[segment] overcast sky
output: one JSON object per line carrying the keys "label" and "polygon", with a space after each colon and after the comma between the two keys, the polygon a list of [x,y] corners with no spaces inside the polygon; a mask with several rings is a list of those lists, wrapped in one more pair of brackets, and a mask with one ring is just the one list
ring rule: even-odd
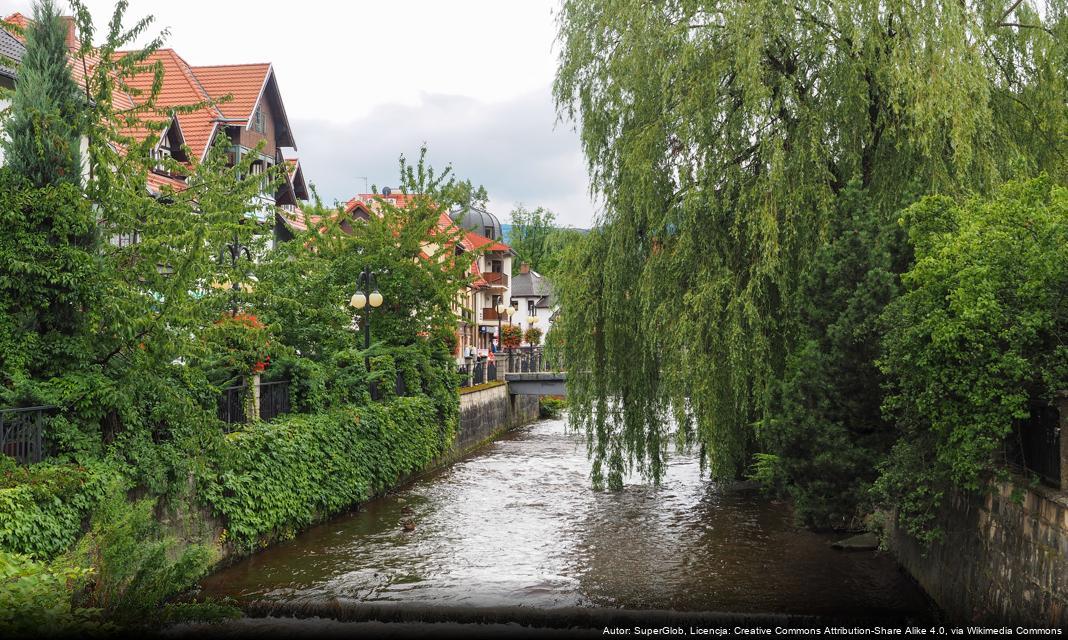
{"label": "overcast sky", "polygon": [[[429,146],[429,160],[436,168],[451,163],[458,175],[488,188],[492,210],[505,222],[514,204],[549,207],[564,224],[588,228],[595,213],[578,138],[570,123],[557,124],[550,89],[556,64],[555,16],[560,0],[311,0],[279,2],[272,0],[131,0],[127,23],[146,14],[156,16],[155,32],[169,27],[168,44],[193,65],[273,62],[307,180],[315,184],[325,201],[345,200],[368,184],[397,185],[397,156],[416,157],[423,141]],[[114,0],[86,0],[101,30],[111,16]],[[30,12],[31,0],[0,0],[1,13]]]}

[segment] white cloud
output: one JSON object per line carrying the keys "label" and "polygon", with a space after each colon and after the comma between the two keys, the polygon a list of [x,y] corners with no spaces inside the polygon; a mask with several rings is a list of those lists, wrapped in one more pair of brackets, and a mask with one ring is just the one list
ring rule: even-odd
{"label": "white cloud", "polygon": [[563,224],[588,227],[593,207],[587,195],[586,174],[576,135],[565,125],[554,128],[555,114],[547,87],[501,103],[488,103],[465,97],[425,94],[418,105],[381,105],[364,117],[347,124],[294,119],[293,126],[300,145],[299,153],[306,174],[326,201],[344,200],[365,187],[361,175],[380,187],[397,183],[399,154],[415,159],[423,142],[428,145],[428,160],[438,170],[451,163],[457,176],[485,185],[491,197],[491,208],[506,222],[508,212],[518,203],[551,208]]}

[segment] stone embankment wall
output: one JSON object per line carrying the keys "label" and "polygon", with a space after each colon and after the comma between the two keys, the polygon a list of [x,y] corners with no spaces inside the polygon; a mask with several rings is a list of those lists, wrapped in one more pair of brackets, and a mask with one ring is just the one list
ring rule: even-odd
{"label": "stone embankment wall", "polygon": [[1019,476],[992,486],[987,494],[957,494],[938,518],[945,535],[941,542],[926,549],[901,530],[890,530],[890,544],[901,562],[953,621],[1059,627],[1068,627],[1068,394],[1062,393],[1059,398],[1061,477],[1060,490],[1037,485]]}
{"label": "stone embankment wall", "polygon": [[1041,486],[1031,487],[1022,477],[996,485],[987,496],[957,495],[940,517],[946,538],[926,549],[900,530],[892,530],[890,542],[900,561],[954,622],[1068,627],[1068,494]]}
{"label": "stone embankment wall", "polygon": [[535,396],[510,395],[506,384],[502,382],[461,390],[460,426],[453,447],[454,454],[463,454],[508,430],[516,426],[536,420],[539,416],[539,398]]}

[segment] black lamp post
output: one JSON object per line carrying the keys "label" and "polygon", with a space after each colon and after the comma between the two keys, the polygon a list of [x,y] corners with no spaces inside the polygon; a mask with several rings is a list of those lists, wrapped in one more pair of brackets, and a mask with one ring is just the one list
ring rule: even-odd
{"label": "black lamp post", "polygon": [[[513,371],[513,351],[511,345],[508,348],[508,371],[511,372]],[[514,306],[510,305],[507,305],[505,310],[508,317],[510,327],[512,324],[512,317],[516,310]],[[502,343],[503,346],[503,340]]]}
{"label": "black lamp post", "polygon": [[[227,243],[220,255],[220,260],[223,260],[228,253],[231,264],[231,271],[236,274],[238,261],[242,255],[250,262],[252,261],[249,249],[240,243],[240,239],[236,231],[235,231],[232,243]],[[236,278],[232,284],[231,305],[232,315],[236,315],[238,310],[237,297],[237,293],[240,289],[240,283]]]}
{"label": "black lamp post", "polygon": [[[379,307],[383,302],[383,296],[378,290],[376,278],[368,266],[363,271],[358,278],[358,286],[362,287],[351,297],[350,306],[361,311],[368,304],[373,308]],[[370,323],[370,310],[368,309],[363,318],[365,341],[365,350],[369,350],[371,344]],[[369,354],[365,359],[365,365],[368,372],[371,372]],[[366,295],[363,290],[369,290],[370,294]]]}

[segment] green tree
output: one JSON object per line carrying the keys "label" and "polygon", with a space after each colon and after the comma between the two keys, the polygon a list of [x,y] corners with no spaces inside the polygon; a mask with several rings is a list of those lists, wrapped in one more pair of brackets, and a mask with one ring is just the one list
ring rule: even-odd
{"label": "green tree", "polygon": [[659,478],[667,439],[666,407],[675,409],[680,444],[699,444],[712,473],[720,478],[740,475],[760,447],[752,426],[764,418],[799,338],[795,293],[824,240],[844,189],[856,183],[873,215],[885,219],[923,193],[985,191],[1019,170],[1046,170],[1060,183],[1066,174],[1066,6],[1062,0],[1047,2],[1042,13],[1026,2],[915,3],[893,0],[711,3],[567,0],[560,15],[561,58],[554,90],[562,117],[577,121],[594,189],[606,202],[598,228],[568,253],[557,280],[568,372],[572,422],[593,439],[594,479],[617,485],[629,467]]}
{"label": "green tree", "polygon": [[540,271],[548,252],[548,242],[555,230],[555,214],[542,206],[530,211],[520,204],[510,213],[511,227],[509,238],[509,244],[518,255],[520,260],[513,260],[513,275],[519,273],[520,262],[525,262],[533,269]]}
{"label": "green tree", "polygon": [[0,389],[24,377],[50,378],[83,362],[91,344],[87,332],[93,321],[91,309],[97,307],[103,290],[96,229],[97,214],[81,194],[79,148],[85,102],[71,76],[67,60],[67,26],[50,0],[34,5],[34,20],[26,30],[26,53],[18,69],[19,79],[4,126],[7,135],[2,139],[7,164],[0,172],[0,221],[6,229],[0,241],[0,342]]}
{"label": "green tree", "polygon": [[838,198],[837,213],[830,222],[827,240],[819,247],[796,292],[797,330],[781,378],[770,390],[768,407],[757,427],[757,446],[769,454],[758,458],[757,475],[792,499],[798,518],[815,528],[858,529],[872,505],[870,491],[879,463],[887,454],[896,434],[881,414],[882,390],[885,380],[876,367],[881,335],[879,315],[898,290],[898,278],[911,256],[901,228],[889,216],[876,214],[854,184]]}
{"label": "green tree", "polygon": [[896,508],[904,527],[924,540],[938,537],[937,516],[945,500],[954,490],[978,490],[999,463],[1002,444],[1017,421],[1028,418],[1033,402],[1052,406],[1055,394],[1068,385],[1068,190],[1046,178],[1008,183],[988,198],[974,196],[958,201],[943,196],[926,198],[907,210],[902,220],[916,248],[916,263],[903,277],[905,292],[887,307],[881,364],[890,385],[885,407],[902,434],[877,484],[883,499]]}
{"label": "green tree", "polygon": [[3,142],[6,162],[16,174],[23,176],[37,188],[64,182],[78,183],[81,175],[80,139],[85,100],[71,76],[68,60],[68,27],[52,0],[38,0],[34,5],[33,20],[25,31],[26,49],[18,69],[18,81],[11,105],[10,120],[5,124],[6,138]]}

